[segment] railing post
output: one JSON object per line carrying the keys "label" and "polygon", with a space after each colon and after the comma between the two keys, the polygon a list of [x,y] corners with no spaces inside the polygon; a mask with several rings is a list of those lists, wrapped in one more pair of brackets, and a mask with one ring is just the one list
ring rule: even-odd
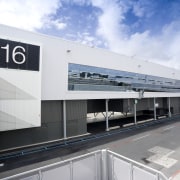
{"label": "railing post", "polygon": [[95,153],[94,158],[95,164],[94,162],[95,168],[95,180],[98,180],[98,167],[97,162],[98,164],[97,160],[98,162],[97,157],[97,153]]}
{"label": "railing post", "polygon": [[39,177],[39,180],[42,180],[42,173],[40,169],[38,173]]}
{"label": "railing post", "polygon": [[101,180],[108,180],[108,176],[107,163],[107,151],[106,150],[102,150],[101,153],[101,166],[102,164],[101,169]]}
{"label": "railing post", "polygon": [[160,180],[159,174],[157,172],[156,175],[156,180]]}
{"label": "railing post", "polygon": [[111,179],[114,180],[115,179],[115,175],[114,172],[115,174],[114,169],[114,159],[113,155],[110,155],[110,159],[111,157],[110,163],[108,163],[108,165],[111,164],[111,171],[108,172],[111,172]]}
{"label": "railing post", "polygon": [[131,180],[135,179],[133,177],[133,164],[131,162],[131,164],[130,167],[131,165],[130,174],[131,172],[130,176],[130,180]]}
{"label": "railing post", "polygon": [[73,163],[74,162],[70,161],[70,180],[73,180]]}

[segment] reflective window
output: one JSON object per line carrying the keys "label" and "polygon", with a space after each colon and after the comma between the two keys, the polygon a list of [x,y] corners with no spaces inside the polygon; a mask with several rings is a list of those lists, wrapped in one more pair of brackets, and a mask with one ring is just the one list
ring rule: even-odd
{"label": "reflective window", "polygon": [[167,92],[179,92],[180,90],[180,80],[177,80],[166,78],[154,76],[130,72],[110,69],[84,65],[69,63],[68,70],[68,90],[77,91],[138,91],[142,90],[146,91]]}

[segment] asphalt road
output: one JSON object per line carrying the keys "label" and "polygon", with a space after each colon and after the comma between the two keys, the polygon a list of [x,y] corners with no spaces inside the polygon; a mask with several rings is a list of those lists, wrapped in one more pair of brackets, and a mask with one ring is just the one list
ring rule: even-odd
{"label": "asphalt road", "polygon": [[4,177],[8,175],[12,175],[17,173],[42,166],[62,160],[89,152],[99,149],[109,149],[115,152],[137,161],[159,170],[164,173],[167,177],[171,177],[178,174],[180,169],[180,120],[175,120],[171,121],[165,122],[142,128],[114,135],[110,137],[106,138],[99,139],[87,143],[83,142],[74,146],[56,149],[49,151],[16,158],[9,159],[4,162],[4,166],[0,167],[0,178]]}
{"label": "asphalt road", "polygon": [[131,132],[128,137],[124,137],[123,139],[115,140],[111,142],[89,149],[91,151],[98,149],[107,148],[117,153],[154,168],[164,173],[168,177],[172,177],[180,173],[180,121],[170,122],[156,126],[150,127],[135,132]]}

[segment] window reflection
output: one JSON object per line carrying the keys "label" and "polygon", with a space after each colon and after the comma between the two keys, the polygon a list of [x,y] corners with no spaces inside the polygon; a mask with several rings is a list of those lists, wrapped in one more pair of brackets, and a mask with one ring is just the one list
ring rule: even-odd
{"label": "window reflection", "polygon": [[142,90],[146,91],[167,92],[179,92],[180,90],[180,80],[176,80],[167,78],[160,77],[148,75],[129,72],[125,71],[115,70],[110,69],[84,65],[69,63],[68,68],[68,90],[77,91],[138,91]]}

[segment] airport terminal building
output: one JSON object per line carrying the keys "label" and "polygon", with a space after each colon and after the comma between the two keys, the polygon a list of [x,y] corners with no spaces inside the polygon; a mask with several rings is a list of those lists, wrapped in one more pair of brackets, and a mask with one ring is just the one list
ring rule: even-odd
{"label": "airport terminal building", "polygon": [[[57,38],[18,29],[2,25],[0,25],[0,151],[4,151],[8,149],[26,146],[84,135],[88,134],[88,124],[87,115],[101,113],[104,115],[104,131],[108,131],[111,129],[109,122],[111,119],[109,114],[117,112],[125,116],[132,116],[134,124],[138,123],[138,116],[143,115],[151,115],[155,121],[160,116],[166,116],[170,117],[180,113],[180,71],[149,62],[121,55],[104,50],[86,46]],[[122,122],[120,117],[119,122]]]}

